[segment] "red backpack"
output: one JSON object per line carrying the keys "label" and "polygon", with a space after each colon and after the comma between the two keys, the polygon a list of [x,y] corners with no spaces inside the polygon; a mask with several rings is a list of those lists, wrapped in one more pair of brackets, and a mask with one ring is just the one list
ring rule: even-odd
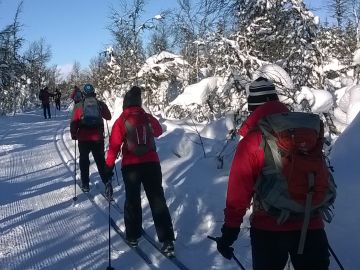
{"label": "red backpack", "polygon": [[336,185],[327,165],[325,158],[322,152],[324,139],[323,134],[323,124],[318,115],[314,114],[298,112],[286,112],[267,116],[259,121],[258,126],[262,133],[262,145],[265,155],[264,166],[255,187],[255,201],[259,204],[258,206],[277,218],[277,223],[283,223],[290,217],[299,218],[303,220],[303,227],[299,245],[298,254],[302,253],[309,221],[312,216],[321,214],[325,221],[330,222],[332,217],[331,209],[336,197]]}
{"label": "red backpack", "polygon": [[132,112],[127,115],[125,122],[126,133],[125,138],[125,143],[128,151],[136,155],[137,156],[141,156],[151,151],[155,151],[156,149],[154,137],[152,132],[152,128],[150,123],[147,117],[146,113],[140,112]]}

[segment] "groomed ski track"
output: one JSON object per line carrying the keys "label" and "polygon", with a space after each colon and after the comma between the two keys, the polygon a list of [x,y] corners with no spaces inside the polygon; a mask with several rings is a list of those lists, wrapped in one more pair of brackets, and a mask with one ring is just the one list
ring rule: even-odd
{"label": "groomed ski track", "polygon": [[[105,269],[108,265],[108,222],[107,217],[108,203],[94,186],[91,192],[95,202],[90,201],[77,186],[77,201],[73,202],[74,192],[74,146],[69,135],[69,121],[67,112],[60,112],[56,118],[45,120],[38,111],[17,115],[0,133],[1,143],[0,162],[1,166],[0,175],[0,181],[2,189],[10,193],[5,198],[15,198],[12,200],[0,199],[1,236],[0,241],[0,269],[6,270],[29,269],[33,270],[42,269],[95,269]],[[143,239],[139,242],[140,246],[147,254],[152,262],[151,266],[147,264],[137,254],[127,246],[113,229],[111,233],[112,265],[115,269],[170,269],[179,269]],[[90,171],[95,173],[91,176],[93,183],[101,181],[92,164]],[[116,223],[122,219],[119,212],[112,210],[111,214]],[[114,189],[120,190],[121,186]]]}

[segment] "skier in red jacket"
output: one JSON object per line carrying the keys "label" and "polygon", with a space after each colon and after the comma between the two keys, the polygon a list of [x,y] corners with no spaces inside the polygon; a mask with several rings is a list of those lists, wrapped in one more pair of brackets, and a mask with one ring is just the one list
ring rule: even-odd
{"label": "skier in red jacket", "polygon": [[123,112],[115,122],[112,128],[106,162],[109,177],[111,177],[117,155],[121,150],[122,156],[122,172],[126,193],[124,216],[126,231],[126,237],[129,244],[136,246],[139,238],[141,237],[142,219],[141,198],[140,193],[142,184],[149,202],[152,214],[159,241],[163,243],[162,251],[170,257],[174,251],[174,233],[170,214],[166,202],[162,185],[162,175],[160,163],[155,144],[154,137],[159,137],[162,133],[162,128],[159,122],[152,115],[147,113],[142,109],[141,90],[138,86],[134,86],[126,93],[123,103]]}
{"label": "skier in red jacket", "polygon": [[[79,156],[79,161],[82,185],[81,187],[84,193],[89,191],[89,164],[90,166],[89,156],[90,152],[92,153],[101,178],[105,185],[107,181],[105,167],[104,138],[104,129],[103,118],[107,120],[111,120],[111,114],[106,104],[103,102],[96,99],[96,95],[93,86],[90,84],[85,84],[84,89],[85,97],[83,101],[76,104],[73,110],[72,121],[71,119],[70,128],[71,136],[73,140],[78,140]],[[89,111],[91,116],[90,123],[86,123],[88,118],[86,112]],[[97,112],[99,116],[95,116]]]}
{"label": "skier in red jacket", "polygon": [[84,95],[78,86],[75,85],[71,94],[70,97],[74,102],[76,104],[83,100],[84,99]]}
{"label": "skier in red jacket", "polygon": [[[231,246],[236,240],[240,231],[240,226],[246,211],[250,206],[254,193],[254,187],[264,165],[264,150],[260,145],[262,141],[261,131],[256,128],[256,124],[262,117],[276,113],[289,112],[288,108],[278,100],[274,84],[261,76],[250,84],[248,100],[248,109],[251,113],[240,129],[240,135],[244,137],[239,143],[232,163],[229,178],[226,201],[226,207],[224,211],[224,224],[221,230],[223,235],[217,238],[217,249],[226,259],[231,259],[234,251]],[[320,215],[313,216],[310,220],[304,251],[302,255],[298,255],[297,251],[303,219],[290,218],[282,224],[277,224],[277,218],[268,214],[254,202],[251,223],[250,235],[252,248],[253,270],[282,270],[286,265],[289,254],[293,265],[295,269],[318,270],[327,270],[329,265],[329,259],[328,244],[323,221]]]}

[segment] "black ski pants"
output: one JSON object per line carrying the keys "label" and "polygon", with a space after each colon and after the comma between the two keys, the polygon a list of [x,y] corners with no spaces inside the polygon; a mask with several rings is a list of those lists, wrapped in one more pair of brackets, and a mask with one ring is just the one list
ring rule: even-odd
{"label": "black ski pants", "polygon": [[56,109],[60,111],[61,107],[60,99],[56,99],[55,101],[56,107]]}
{"label": "black ski pants", "polygon": [[48,114],[48,118],[51,118],[50,105],[49,103],[45,104],[46,103],[42,104],[44,117],[46,120],[47,116]]}
{"label": "black ski pants", "polygon": [[100,176],[103,182],[107,181],[106,180],[105,167],[104,139],[99,141],[78,141],[79,155],[79,161],[81,177],[82,185],[85,186],[89,186],[89,171],[90,161],[89,156],[90,152],[91,152],[95,161]]}
{"label": "black ski pants", "polygon": [[126,232],[126,237],[131,240],[137,239],[141,236],[142,224],[141,191],[141,184],[143,185],[151,210],[154,223],[159,241],[162,242],[169,240],[174,240],[174,235],[171,217],[166,202],[162,185],[162,175],[160,163],[156,162],[150,162],[131,165],[127,165],[122,168],[122,174],[125,187],[126,196],[124,210],[124,217]]}
{"label": "black ski pants", "polygon": [[258,229],[251,228],[250,233],[252,249],[253,270],[282,270],[285,268],[289,255],[295,270],[328,270],[330,263],[327,237],[324,229],[314,230],[308,230],[303,254],[298,256],[297,252],[300,236],[300,231],[279,232],[258,230]]}

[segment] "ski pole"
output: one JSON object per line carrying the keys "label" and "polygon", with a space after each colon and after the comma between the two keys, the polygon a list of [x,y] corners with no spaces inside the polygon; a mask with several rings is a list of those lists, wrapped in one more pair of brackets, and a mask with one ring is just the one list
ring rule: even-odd
{"label": "ski pole", "polygon": [[[115,161],[114,167],[117,181],[118,185],[119,187],[120,185],[118,175],[116,166],[116,162]],[[108,122],[106,121],[107,130],[108,132],[108,136],[110,136],[109,125],[108,127]]]}
{"label": "ski pole", "polygon": [[341,263],[340,261],[331,247],[329,243],[328,242],[328,247],[331,254],[332,255],[339,266],[341,270],[344,270],[344,268]]}
{"label": "ski pole", "polygon": [[106,270],[115,270],[111,265],[111,238],[110,231],[111,217],[110,212],[111,204],[111,200],[108,200],[108,258],[109,264]]}
{"label": "ski pole", "polygon": [[74,195],[73,200],[75,201],[77,200],[76,191],[76,147],[77,149],[76,144],[76,139],[75,141],[75,150],[74,165]]}
{"label": "ski pole", "polygon": [[[232,257],[234,260],[242,270],[246,270],[246,269],[237,258],[234,254],[235,253],[232,253]],[[207,238],[212,240],[216,242],[217,242],[217,239],[216,238],[211,236],[207,236]]]}

